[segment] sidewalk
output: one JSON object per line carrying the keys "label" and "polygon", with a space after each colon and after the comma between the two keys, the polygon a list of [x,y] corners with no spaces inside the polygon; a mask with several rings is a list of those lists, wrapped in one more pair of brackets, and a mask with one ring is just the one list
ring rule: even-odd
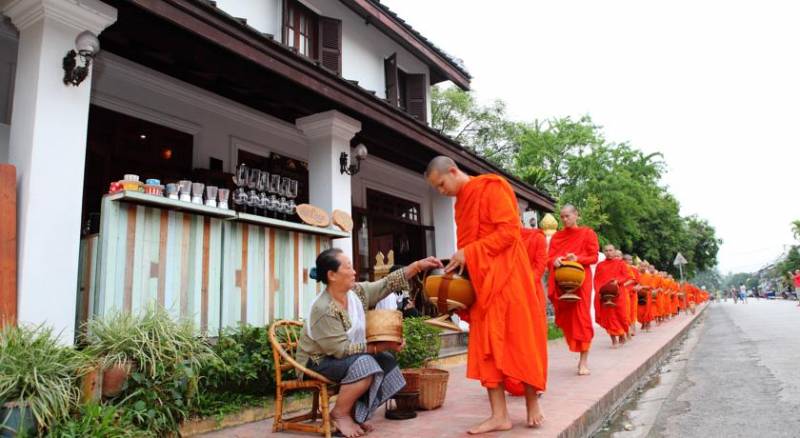
{"label": "sidewalk", "polygon": [[[630,344],[616,350],[612,349],[610,340],[604,331],[597,326],[589,363],[592,372],[590,376],[576,376],[577,354],[569,352],[563,340],[549,341],[549,374],[548,389],[540,401],[546,417],[544,427],[530,430],[524,426],[526,411],[523,397],[508,397],[509,409],[515,427],[511,431],[481,435],[485,437],[582,437],[594,430],[610,411],[675,344],[693,321],[706,309],[707,305],[699,308],[696,315],[681,315],[648,333],[639,332]],[[385,420],[381,409],[371,421],[377,430],[370,435],[376,437],[409,438],[467,437],[465,430],[489,416],[489,407],[486,393],[477,382],[465,378],[465,364],[449,368],[451,374],[444,407],[433,411],[419,411],[416,419],[404,421]],[[316,436],[309,434],[287,433],[271,434],[271,419],[202,435],[207,438],[244,438],[270,436],[291,438]]]}

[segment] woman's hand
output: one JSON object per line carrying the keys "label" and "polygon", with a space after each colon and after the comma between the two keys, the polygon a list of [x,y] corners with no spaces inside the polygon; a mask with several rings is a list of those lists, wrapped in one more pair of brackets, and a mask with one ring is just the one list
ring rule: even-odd
{"label": "woman's hand", "polygon": [[445,268],[445,272],[448,273],[465,266],[466,263],[465,254],[462,248],[452,255],[448,264]]}
{"label": "woman's hand", "polygon": [[421,272],[424,272],[436,268],[443,268],[441,261],[432,256],[414,262],[410,266],[406,268],[405,273],[406,278],[409,279],[415,276]]}

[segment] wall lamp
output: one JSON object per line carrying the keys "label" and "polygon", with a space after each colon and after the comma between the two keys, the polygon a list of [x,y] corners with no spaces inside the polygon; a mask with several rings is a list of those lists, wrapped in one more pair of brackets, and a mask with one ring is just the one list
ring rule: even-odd
{"label": "wall lamp", "polygon": [[343,174],[354,175],[358,173],[360,169],[360,162],[367,158],[368,153],[367,148],[362,144],[360,144],[355,147],[354,154],[355,162],[353,165],[352,163],[348,165],[348,155],[346,152],[342,152],[340,156],[340,173]]}
{"label": "wall lamp", "polygon": [[[63,59],[62,64],[64,71],[64,76],[63,81],[65,85],[69,85],[78,86],[88,76],[91,66],[92,61],[100,50],[100,43],[97,37],[89,31],[84,31],[77,36],[75,42],[76,50],[70,50]],[[83,65],[79,66],[77,59],[79,56]]]}

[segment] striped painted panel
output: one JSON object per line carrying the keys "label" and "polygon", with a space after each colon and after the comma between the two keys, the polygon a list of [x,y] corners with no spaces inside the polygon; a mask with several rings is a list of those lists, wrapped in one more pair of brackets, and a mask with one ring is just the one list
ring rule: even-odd
{"label": "striped painted panel", "polygon": [[307,277],[319,252],[332,246],[329,237],[277,229],[122,202],[104,200],[101,218],[101,234],[81,241],[81,253],[77,319],[82,322],[89,315],[100,315],[119,310],[137,312],[153,302],[163,305],[175,316],[191,318],[203,332],[213,336],[223,327],[235,326],[242,322],[260,326],[274,319],[297,319],[307,315],[311,302],[320,291],[320,285]]}
{"label": "striped painted panel", "polygon": [[104,201],[101,229],[98,287],[102,292],[96,299],[92,314],[102,314],[115,310],[138,311],[155,302],[161,304],[177,317],[192,319],[201,331],[213,334],[219,330],[221,248],[222,244],[222,220],[115,201]]}
{"label": "striped painted panel", "polygon": [[95,282],[98,250],[99,236],[97,234],[81,238],[79,251],[78,286],[76,313],[76,330],[88,319],[94,308],[94,301],[93,299],[96,295],[96,284]]}

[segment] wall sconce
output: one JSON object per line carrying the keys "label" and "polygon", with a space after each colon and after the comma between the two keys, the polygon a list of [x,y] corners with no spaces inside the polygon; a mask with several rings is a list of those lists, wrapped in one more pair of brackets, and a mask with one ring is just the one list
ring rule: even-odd
{"label": "wall sconce", "polygon": [[[75,46],[77,50],[70,50],[63,59],[62,64],[64,71],[64,76],[63,81],[65,85],[72,85],[77,86],[88,76],[92,61],[100,49],[100,43],[97,37],[89,31],[84,31],[77,36],[75,42]],[[81,58],[83,65],[78,66],[77,57]]]}
{"label": "wall sconce", "polygon": [[356,163],[348,165],[348,155],[346,152],[342,152],[340,156],[340,173],[343,174],[354,175],[358,173],[360,169],[360,164],[362,160],[366,159],[368,153],[367,148],[362,144],[360,144],[355,147],[354,156]]}

